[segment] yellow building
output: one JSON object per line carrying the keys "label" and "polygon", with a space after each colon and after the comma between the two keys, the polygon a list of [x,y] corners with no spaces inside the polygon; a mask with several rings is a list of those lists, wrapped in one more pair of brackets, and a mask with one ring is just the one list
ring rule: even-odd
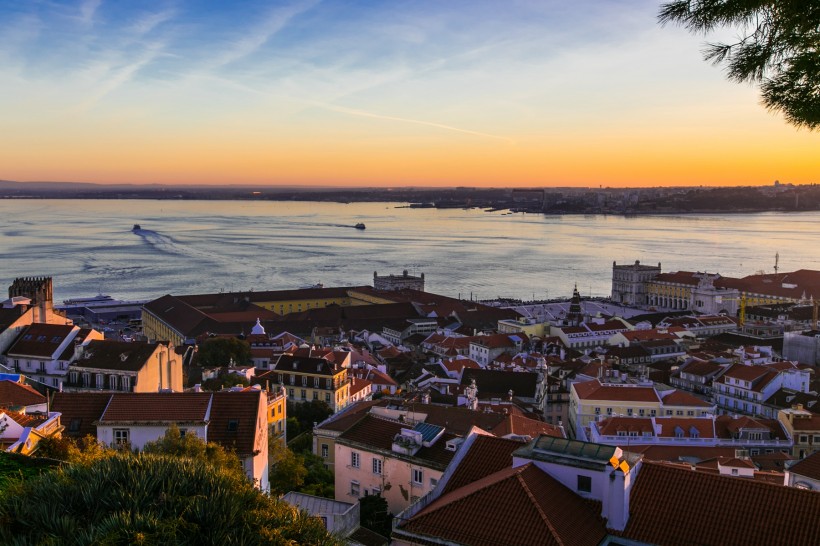
{"label": "yellow building", "polygon": [[328,404],[335,413],[348,405],[350,394],[350,380],[348,376],[348,369],[339,363],[320,357],[309,357],[296,355],[282,354],[270,371],[257,376],[257,380],[282,385],[286,390],[288,399],[294,402],[307,402],[313,400],[321,400]]}
{"label": "yellow building", "polygon": [[596,379],[588,382],[573,383],[570,390],[569,431],[573,438],[586,441],[586,435],[583,429],[592,421],[614,416],[637,417],[652,417],[661,415],[661,399],[654,387],[631,384],[603,384]]}
{"label": "yellow building", "polygon": [[267,408],[268,434],[269,438],[276,438],[284,443],[286,442],[287,398],[285,387],[280,386],[267,391]]}

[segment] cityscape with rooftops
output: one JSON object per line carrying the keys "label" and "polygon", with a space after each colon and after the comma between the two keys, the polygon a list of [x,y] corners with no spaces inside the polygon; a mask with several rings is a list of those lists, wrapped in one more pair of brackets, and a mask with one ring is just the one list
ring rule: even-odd
{"label": "cityscape with rooftops", "polygon": [[54,443],[94,444],[111,453],[151,451],[173,431],[182,438],[197,438],[235,453],[246,481],[263,494],[299,507],[350,544],[813,544],[820,540],[820,379],[816,373],[820,360],[820,271],[804,269],[734,278],[689,271],[664,272],[661,263],[650,265],[612,262],[610,297],[583,298],[577,287],[567,287],[567,297],[546,301],[464,300],[427,291],[425,273],[373,274],[373,285],[166,295],[147,301],[123,301],[101,296],[55,304],[53,277],[13,278],[0,311],[0,441],[6,456],[34,460],[55,456]]}

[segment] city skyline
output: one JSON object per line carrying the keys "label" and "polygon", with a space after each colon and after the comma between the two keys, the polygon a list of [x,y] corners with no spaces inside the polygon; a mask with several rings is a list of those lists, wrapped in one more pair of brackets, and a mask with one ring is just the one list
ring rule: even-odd
{"label": "city skyline", "polygon": [[93,0],[78,2],[0,3],[0,13],[7,23],[0,31],[0,70],[4,75],[0,112],[5,130],[0,138],[0,179],[28,181],[52,180],[103,183],[389,186],[615,186],[760,185],[774,182],[815,183],[820,169],[817,134],[794,128],[760,106],[756,87],[727,82],[721,69],[702,60],[703,43],[732,38],[731,31],[702,37],[656,23],[660,1],[383,3],[295,2],[243,2],[224,7],[177,1],[140,6]]}

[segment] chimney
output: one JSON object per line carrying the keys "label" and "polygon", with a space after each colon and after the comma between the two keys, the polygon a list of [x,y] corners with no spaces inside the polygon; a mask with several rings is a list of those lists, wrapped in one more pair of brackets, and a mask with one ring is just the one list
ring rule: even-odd
{"label": "chimney", "polygon": [[618,468],[611,469],[608,482],[608,491],[603,503],[603,515],[607,520],[607,527],[620,531],[623,531],[628,521],[629,515],[629,497],[634,468],[630,469],[627,463],[624,460]]}

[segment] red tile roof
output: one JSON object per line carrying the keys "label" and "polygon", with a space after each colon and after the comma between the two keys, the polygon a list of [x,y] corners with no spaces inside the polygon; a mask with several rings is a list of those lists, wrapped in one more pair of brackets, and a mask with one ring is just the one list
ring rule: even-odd
{"label": "red tile roof", "polygon": [[714,405],[684,391],[679,390],[675,390],[663,396],[662,401],[665,406],[689,406],[702,407],[704,408],[713,406]]}
{"label": "red tile roof", "polygon": [[2,380],[0,383],[0,408],[15,408],[46,403],[46,397],[41,394],[28,385],[9,380]]}
{"label": "red tile roof", "polygon": [[493,436],[476,435],[468,451],[445,485],[442,494],[448,493],[494,473],[512,467],[513,460],[512,453],[526,444],[520,440],[506,439]]}
{"label": "red tile roof", "polygon": [[816,480],[820,480],[820,450],[795,463],[789,468],[790,472]]}
{"label": "red tile roof", "polygon": [[93,392],[75,393],[58,392],[54,394],[51,407],[53,411],[61,413],[61,424],[65,427],[64,434],[78,439],[89,435],[96,436],[96,421],[100,418],[114,393]]}
{"label": "red tile roof", "polygon": [[47,420],[47,416],[40,414],[26,414],[13,411],[0,409],[0,413],[4,413],[7,417],[23,427],[36,427]]}
{"label": "red tile roof", "polygon": [[523,466],[501,470],[440,497],[401,526],[399,530],[475,546],[496,546],[506,544],[522,546],[533,545],[598,545],[607,534],[603,521],[594,508],[573,492],[534,465],[530,463]]}
{"label": "red tile roof", "polygon": [[694,437],[693,430],[697,431],[697,438],[715,438],[715,427],[712,418],[690,418],[668,417],[661,417],[655,419],[656,424],[661,426],[661,430],[659,436],[670,438],[676,437],[678,429],[682,430],[683,436],[687,438]]}
{"label": "red tile roof", "polygon": [[786,433],[777,419],[766,419],[758,417],[753,418],[746,416],[733,417],[732,415],[720,415],[715,418],[715,431],[718,438],[736,438],[742,429],[747,429],[769,431],[772,439],[779,439],[783,440],[787,439]]}
{"label": "red tile roof", "polygon": [[221,391],[213,393],[213,400],[208,428],[208,440],[215,442],[228,449],[235,449],[239,457],[252,455],[257,449],[256,443],[260,417],[265,427],[267,406],[265,391],[260,390],[239,391]]}
{"label": "red tile roof", "polygon": [[572,387],[576,392],[579,398],[583,400],[604,401],[660,402],[657,392],[651,387],[603,385],[597,380],[593,380],[587,382],[577,383],[573,383]]}
{"label": "red tile roof", "polygon": [[116,393],[99,419],[102,424],[125,422],[142,423],[199,422],[204,423],[207,419],[212,393],[202,392],[198,393]]}
{"label": "red tile roof", "polygon": [[[409,424],[367,414],[337,438],[337,442],[360,446],[366,448],[388,451],[392,451],[393,438],[400,433],[403,428],[412,428]],[[446,442],[456,436],[446,431],[432,446],[419,449],[412,457],[417,460],[422,461],[426,466],[443,470],[453,457],[454,452],[446,450]],[[404,456],[394,452],[396,459]]]}
{"label": "red tile roof", "polygon": [[557,426],[541,421],[533,419],[515,413],[511,413],[504,416],[504,420],[490,431],[495,435],[501,437],[511,435],[529,436],[531,438],[536,438],[540,435],[544,435],[563,438],[564,434]]}
{"label": "red tile roof", "polygon": [[747,480],[692,471],[659,463],[644,461],[630,495],[630,518],[622,535],[630,539],[655,544],[689,546],[693,545],[746,546],[750,544],[820,544],[820,493],[779,486],[752,480]]}
{"label": "red tile roof", "polygon": [[597,425],[599,430],[602,435],[609,436],[616,436],[620,432],[636,432],[641,436],[645,433],[649,433],[654,436],[654,428],[651,418],[611,417],[600,421]]}
{"label": "red tile roof", "polygon": [[51,359],[54,356],[58,348],[75,328],[76,326],[39,323],[35,323],[28,326],[8,349],[6,354],[10,356],[31,356]]}

